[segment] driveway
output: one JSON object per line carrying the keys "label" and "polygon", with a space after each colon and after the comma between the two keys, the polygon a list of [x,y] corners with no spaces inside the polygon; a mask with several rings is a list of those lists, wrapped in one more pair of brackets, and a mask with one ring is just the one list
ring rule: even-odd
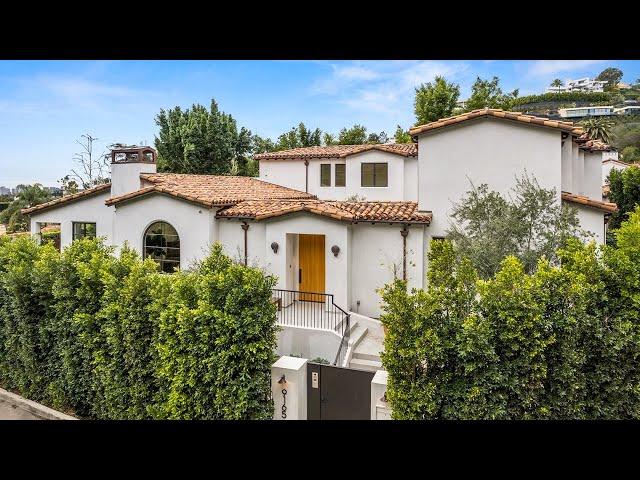
{"label": "driveway", "polygon": [[41,420],[43,419],[21,408],[10,402],[0,399],[0,420]]}

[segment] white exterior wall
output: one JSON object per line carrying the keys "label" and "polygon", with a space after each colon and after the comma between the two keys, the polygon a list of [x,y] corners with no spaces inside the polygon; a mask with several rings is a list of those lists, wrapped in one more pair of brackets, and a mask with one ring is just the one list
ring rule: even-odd
{"label": "white exterior wall", "polygon": [[404,201],[411,201],[418,202],[418,180],[419,176],[418,171],[418,156],[414,157],[406,157],[404,163]]}
{"label": "white exterior wall", "polygon": [[561,141],[561,191],[571,192],[573,185],[573,144],[572,137],[570,136]]}
{"label": "white exterior wall", "polygon": [[558,130],[521,125],[497,119],[478,119],[425,134],[419,135],[419,210],[433,212],[433,220],[427,231],[429,236],[443,236],[448,228],[452,202],[458,202],[470,188],[469,179],[477,186],[486,182],[490,189],[508,194],[515,184],[515,175],[522,175],[525,169],[545,188],[556,188],[559,199],[561,183],[561,134]]}
{"label": "white exterior wall", "polygon": [[583,190],[585,195],[590,198],[596,200],[602,200],[602,156],[601,152],[594,152],[584,151],[584,186]]}
{"label": "white exterior wall", "polygon": [[141,189],[140,173],[156,173],[156,163],[140,163],[111,163],[111,188],[112,196],[117,196],[132,192]]}
{"label": "white exterior wall", "polygon": [[[350,255],[349,242],[350,232],[347,223],[336,221],[313,214],[305,213],[289,215],[271,220],[266,223],[265,245],[266,249],[265,262],[269,272],[279,277],[276,288],[283,289],[291,288],[287,286],[287,280],[297,276],[297,269],[293,263],[287,263],[287,243],[292,241],[293,235],[286,234],[317,234],[325,236],[325,293],[334,294],[334,301],[337,305],[346,310],[350,303],[350,286],[347,280],[349,276]],[[275,240],[280,246],[276,255],[269,247]],[[336,258],[330,249],[335,244],[341,249]]]}
{"label": "white exterior wall", "polygon": [[299,190],[305,192],[305,169],[304,160],[261,160],[259,163],[259,179],[268,182]]}
{"label": "white exterior wall", "polygon": [[596,209],[573,203],[568,204],[577,209],[581,228],[594,234],[593,240],[600,244],[604,244],[606,239],[605,235],[604,218],[604,213]]}
{"label": "white exterior wall", "polygon": [[[217,219],[218,233],[217,239],[222,245],[223,249],[227,255],[236,260],[242,262],[244,259],[244,231],[242,228],[242,222],[235,219]],[[248,221],[249,228],[247,231],[247,259],[249,265],[269,270],[270,265],[265,261],[266,249],[270,249],[271,241],[267,244],[265,240],[265,222],[260,222]]]}
{"label": "white exterior wall", "polygon": [[[403,241],[400,233],[403,225],[368,224],[360,223],[352,226],[352,240],[351,273],[352,277],[350,310],[374,318],[379,318],[381,311],[381,297],[376,290],[395,280],[393,266],[395,265],[397,278],[402,278],[403,251]],[[409,227],[409,233],[407,237],[407,279],[409,288],[424,288],[424,260],[423,238],[426,227],[420,226]]]}
{"label": "white exterior wall", "polygon": [[30,222],[30,232],[36,232],[36,223],[60,223],[61,231],[61,249],[72,243],[73,233],[72,222],[84,222],[96,224],[96,235],[99,237],[104,237],[106,244],[111,245],[113,241],[113,218],[114,208],[105,206],[105,200],[110,197],[108,189],[107,191],[54,208],[40,212],[31,213]]}
{"label": "white exterior wall", "polygon": [[[308,192],[324,200],[344,200],[355,195],[370,201],[388,201],[417,200],[417,157],[405,157],[395,154],[373,150],[341,159],[313,159],[309,160],[308,172],[309,182]],[[303,160],[260,160],[260,179],[269,182],[305,191],[305,166]],[[361,187],[361,163],[388,163],[388,187]],[[320,187],[320,180],[321,164],[331,164],[331,187]],[[335,164],[346,164],[345,187],[335,187]]]}
{"label": "white exterior wall", "polygon": [[215,211],[164,195],[157,194],[145,196],[139,199],[117,205],[114,217],[114,227],[113,241],[115,246],[120,247],[127,241],[129,246],[142,254],[144,235],[147,228],[156,221],[163,221],[172,225],[176,230],[180,238],[180,265],[182,270],[190,267],[194,261],[200,260],[206,256],[213,241],[211,224],[216,221],[214,217]]}

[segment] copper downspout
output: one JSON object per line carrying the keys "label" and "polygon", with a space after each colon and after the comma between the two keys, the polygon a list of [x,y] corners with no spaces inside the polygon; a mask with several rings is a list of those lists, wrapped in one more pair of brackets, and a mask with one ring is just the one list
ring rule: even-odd
{"label": "copper downspout", "polygon": [[405,224],[400,232],[403,238],[403,281],[407,281],[407,269],[406,256],[407,258],[406,242],[407,236],[409,232],[407,228],[407,225]]}
{"label": "copper downspout", "polygon": [[244,265],[247,266],[248,264],[248,257],[247,238],[248,238],[247,234],[249,227],[249,226],[245,221],[241,226],[244,232]]}
{"label": "copper downspout", "polygon": [[307,160],[304,161],[305,167],[305,192],[308,193],[308,171],[309,161]]}

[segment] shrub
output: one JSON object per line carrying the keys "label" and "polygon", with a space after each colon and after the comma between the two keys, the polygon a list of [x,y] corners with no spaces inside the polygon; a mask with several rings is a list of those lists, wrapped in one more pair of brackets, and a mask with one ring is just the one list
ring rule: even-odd
{"label": "shrub", "polygon": [[118,256],[99,239],[82,239],[74,242],[61,253],[51,245],[38,246],[31,238],[0,239],[0,384],[29,397],[88,418],[115,419],[173,418],[178,419],[228,419],[271,418],[272,412],[270,369],[275,357],[276,336],[275,307],[270,301],[273,279],[257,269],[234,264],[216,244],[208,257],[193,270],[170,275],[159,273],[153,260],[141,260],[135,252],[124,246]]}
{"label": "shrub", "polygon": [[587,245],[573,238],[559,253],[561,264],[555,267],[542,258],[533,273],[527,274],[522,263],[514,257],[507,257],[496,274],[484,280],[478,280],[475,268],[467,258],[458,254],[449,241],[433,242],[431,246],[427,289],[407,291],[405,282],[398,281],[384,288],[382,324],[388,328],[382,361],[389,374],[387,396],[397,419],[607,419],[640,418],[640,280],[640,211],[639,207],[616,233],[618,247]]}

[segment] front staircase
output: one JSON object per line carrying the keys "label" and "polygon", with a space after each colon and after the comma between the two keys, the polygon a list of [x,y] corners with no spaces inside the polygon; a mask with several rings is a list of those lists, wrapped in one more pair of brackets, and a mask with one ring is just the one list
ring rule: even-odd
{"label": "front staircase", "polygon": [[349,368],[372,371],[383,370],[380,353],[383,349],[384,338],[384,334],[382,326],[379,321],[351,312],[351,317],[354,327],[350,333],[350,343],[347,355],[346,363]]}

